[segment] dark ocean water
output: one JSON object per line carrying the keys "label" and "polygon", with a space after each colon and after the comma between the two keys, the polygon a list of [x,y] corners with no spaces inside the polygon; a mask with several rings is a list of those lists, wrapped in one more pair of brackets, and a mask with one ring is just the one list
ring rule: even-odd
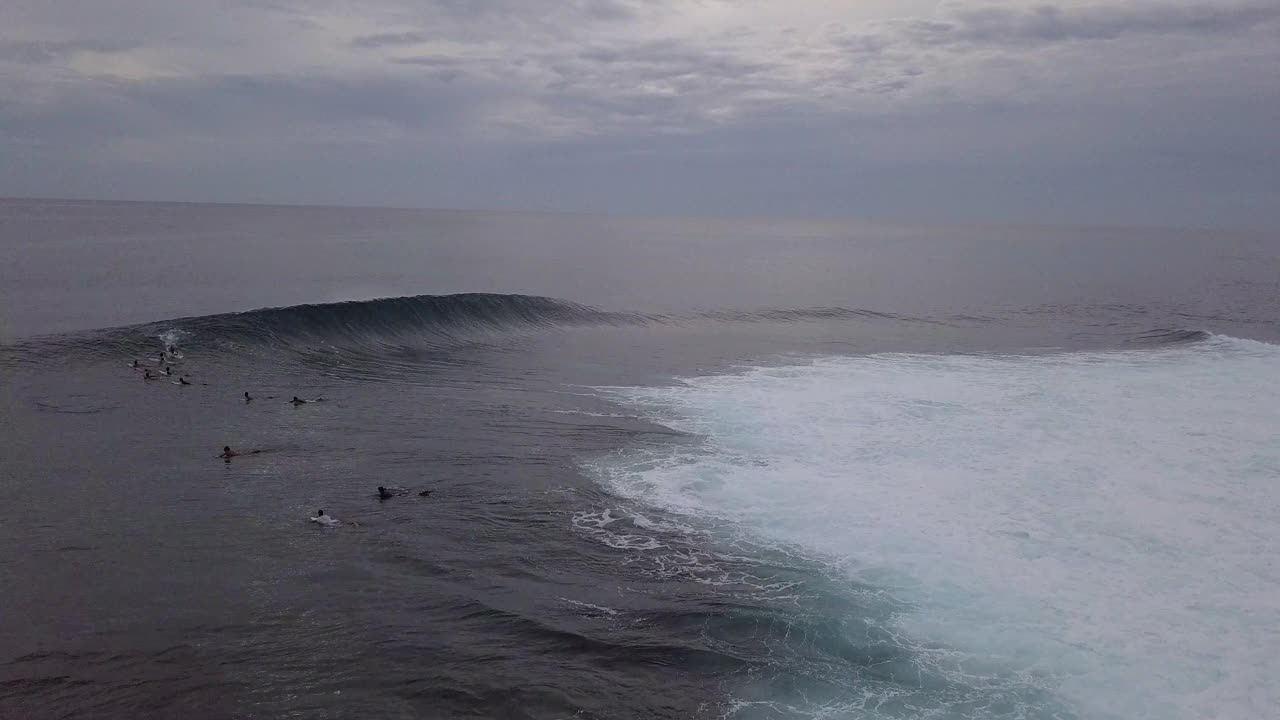
{"label": "dark ocean water", "polygon": [[[1280,242],[1272,235],[1173,230],[876,226],[841,222],[669,220],[465,212],[0,200],[0,434],[0,718],[1255,718],[1280,704],[1280,642]],[[146,382],[131,360],[158,374],[164,345],[176,346],[175,376]],[[434,493],[378,499],[378,484]],[[263,452],[225,462],[215,457],[224,445]],[[329,529],[307,521],[320,507],[344,523]]]}

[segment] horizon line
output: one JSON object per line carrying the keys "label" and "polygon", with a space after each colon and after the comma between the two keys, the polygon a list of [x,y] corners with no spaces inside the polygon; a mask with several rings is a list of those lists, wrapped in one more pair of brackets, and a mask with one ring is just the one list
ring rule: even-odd
{"label": "horizon line", "polygon": [[238,201],[113,198],[63,197],[35,195],[0,195],[0,203],[15,201],[59,203],[90,203],[110,205],[162,205],[265,208],[305,210],[335,210],[512,214],[605,218],[624,220],[665,220],[744,221],[854,223],[902,227],[941,228],[1042,229],[1113,230],[1159,230],[1185,232],[1207,232],[1260,233],[1280,232],[1280,227],[1252,226],[1172,225],[1114,222],[1088,222],[1072,223],[1037,221],[956,219],[952,220],[914,220],[902,218],[879,218],[827,215],[771,215],[675,214],[531,208],[442,207],[389,204],[329,204],[297,202]]}

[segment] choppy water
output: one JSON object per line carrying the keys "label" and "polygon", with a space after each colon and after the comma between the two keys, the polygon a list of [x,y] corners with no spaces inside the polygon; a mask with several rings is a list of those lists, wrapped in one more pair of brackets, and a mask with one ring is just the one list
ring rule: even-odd
{"label": "choppy water", "polygon": [[[4,299],[0,479],[0,713],[3,717],[1263,718],[1280,700],[1279,444],[1280,247],[1271,236],[1143,230],[1020,228],[900,228],[831,223],[636,220],[533,215],[6,201],[0,204],[0,298]],[[131,359],[156,373],[165,343],[190,386],[143,380]],[[376,485],[435,490],[380,502]],[[226,445],[264,452],[224,462],[214,456]],[[330,529],[306,521],[319,507],[344,523]]]}

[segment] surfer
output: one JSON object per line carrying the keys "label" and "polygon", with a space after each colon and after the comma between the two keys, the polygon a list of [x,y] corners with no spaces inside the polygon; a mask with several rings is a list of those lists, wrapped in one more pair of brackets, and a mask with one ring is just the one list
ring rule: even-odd
{"label": "surfer", "polygon": [[262,452],[259,448],[246,453],[242,453],[235,451],[228,446],[224,446],[222,453],[218,457],[229,461],[231,458],[245,454],[257,454]]}
{"label": "surfer", "polygon": [[163,373],[168,376],[172,375],[172,368],[166,365],[163,370]]}
{"label": "surfer", "polygon": [[298,405],[307,403],[309,401],[303,400],[296,396],[294,396],[290,402],[291,404]]}
{"label": "surfer", "polygon": [[144,381],[147,381],[155,379],[151,374],[149,369],[144,369]]}
{"label": "surfer", "polygon": [[129,367],[135,369],[139,369],[140,365],[139,360],[135,359],[131,362]]}
{"label": "surfer", "polygon": [[428,489],[419,492],[418,495],[422,497],[429,497],[432,492],[432,490]]}
{"label": "surfer", "polygon": [[178,384],[183,385],[190,385],[192,384],[185,379],[185,378],[180,376],[178,382]]}
{"label": "surfer", "polygon": [[377,489],[380,499],[387,499],[406,494],[406,491],[401,488],[389,488],[378,485]]}
{"label": "surfer", "polygon": [[331,527],[340,524],[339,521],[331,516],[325,514],[324,509],[319,509],[315,517],[310,517],[309,520],[324,526]]}
{"label": "surfer", "polygon": [[248,391],[244,391],[244,397],[243,395],[245,402],[251,402],[253,399],[249,393]]}

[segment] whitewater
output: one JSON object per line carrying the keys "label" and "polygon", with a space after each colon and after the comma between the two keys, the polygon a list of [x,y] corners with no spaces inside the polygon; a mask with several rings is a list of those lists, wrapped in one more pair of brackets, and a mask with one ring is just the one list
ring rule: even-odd
{"label": "whitewater", "polygon": [[600,393],[702,442],[629,448],[590,464],[610,492],[713,528],[727,544],[742,538],[800,549],[850,588],[882,587],[899,608],[883,619],[883,629],[926,676],[1033,700],[1000,708],[943,700],[930,707],[891,706],[876,692],[843,703],[740,704],[741,716],[904,717],[1255,718],[1269,716],[1279,703],[1280,571],[1275,525],[1280,516],[1280,449],[1273,430],[1280,425],[1280,346],[1222,336],[1136,350],[1023,354],[876,354],[774,362],[655,387],[600,387]]}

